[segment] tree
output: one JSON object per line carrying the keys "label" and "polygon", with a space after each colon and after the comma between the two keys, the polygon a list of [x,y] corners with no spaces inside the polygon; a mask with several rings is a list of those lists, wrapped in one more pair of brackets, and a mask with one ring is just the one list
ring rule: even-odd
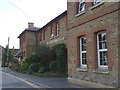
{"label": "tree", "polygon": [[[2,67],[8,66],[9,65],[9,61],[13,61],[14,57],[10,49],[8,53],[8,49],[9,49],[7,44],[5,50],[3,54]],[[8,57],[8,61],[7,59]]]}

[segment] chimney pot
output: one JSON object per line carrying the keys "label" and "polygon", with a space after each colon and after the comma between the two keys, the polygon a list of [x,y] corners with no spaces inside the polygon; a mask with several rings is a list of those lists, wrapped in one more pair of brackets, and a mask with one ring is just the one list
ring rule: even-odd
{"label": "chimney pot", "polygon": [[33,28],[34,27],[34,23],[30,22],[28,22],[28,28]]}

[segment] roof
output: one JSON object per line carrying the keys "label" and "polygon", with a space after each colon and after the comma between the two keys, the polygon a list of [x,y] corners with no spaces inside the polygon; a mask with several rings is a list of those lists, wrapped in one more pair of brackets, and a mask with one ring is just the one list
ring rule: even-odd
{"label": "roof", "polygon": [[0,46],[1,48],[5,48],[1,45]]}
{"label": "roof", "polygon": [[20,50],[16,53],[15,57],[22,57],[21,50]]}
{"label": "roof", "polygon": [[53,19],[41,28],[37,31],[41,31],[42,29],[47,27],[51,24],[52,24],[62,18],[67,15],[67,10],[65,11]]}
{"label": "roof", "polygon": [[25,32],[36,32],[42,30],[44,30],[42,29],[57,21],[63,17],[67,15],[67,10],[65,11],[59,15],[57,17],[53,19],[41,28],[35,27],[31,28],[27,28],[16,38],[20,38]]}
{"label": "roof", "polygon": [[41,28],[35,27],[31,28],[27,28],[16,38],[20,38],[25,32],[36,32]]}

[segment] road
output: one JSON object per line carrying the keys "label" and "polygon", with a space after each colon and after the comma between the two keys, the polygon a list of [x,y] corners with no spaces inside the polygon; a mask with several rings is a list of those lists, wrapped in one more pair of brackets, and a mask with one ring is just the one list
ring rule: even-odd
{"label": "road", "polygon": [[81,86],[73,85],[69,83],[68,84],[67,78],[62,78],[46,77],[39,77],[27,74],[15,72],[16,71],[12,71],[8,69],[2,69],[2,82],[3,80],[2,85],[3,88],[8,88],[6,87],[11,88],[34,88],[41,89],[42,87],[42,90],[44,89],[45,90],[51,89],[54,90],[58,89],[60,90],[64,88],[70,88],[68,89],[72,88],[74,89],[76,88],[80,89],[78,88],[82,88]]}
{"label": "road", "polygon": [[25,89],[32,90],[36,90],[37,88],[41,88],[37,86],[32,83],[30,83],[30,82],[23,79],[10,74],[0,71],[0,78],[1,80],[0,81],[2,81],[0,84],[0,89],[3,88],[2,90],[8,90],[6,89],[16,90],[17,88],[21,89],[19,88],[24,89],[27,90]]}

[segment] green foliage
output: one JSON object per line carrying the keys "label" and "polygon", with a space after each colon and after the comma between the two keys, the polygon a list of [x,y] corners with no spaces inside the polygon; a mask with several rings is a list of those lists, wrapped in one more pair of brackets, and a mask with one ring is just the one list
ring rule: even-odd
{"label": "green foliage", "polygon": [[53,47],[55,51],[56,55],[57,71],[57,72],[62,73],[66,71],[67,63],[67,52],[65,44],[59,44]]}
{"label": "green foliage", "polygon": [[29,65],[28,73],[29,72],[31,74],[35,72],[38,72],[39,70],[39,64],[34,63],[34,64]]}
{"label": "green foliage", "polygon": [[44,67],[40,67],[39,70],[40,73],[44,73],[45,72],[45,68]]}
{"label": "green foliage", "polygon": [[[5,52],[4,50],[2,61],[2,67],[9,66],[7,64],[10,62],[14,62],[14,56],[12,52],[8,47],[8,45],[6,45]],[[7,55],[8,57],[8,62],[7,59]],[[9,52],[8,53],[8,51],[9,51]]]}
{"label": "green foliage", "polygon": [[43,65],[41,66],[45,68],[45,71],[49,71],[50,69],[49,70],[49,65],[51,61],[55,60],[55,52],[53,51],[54,50],[49,47],[45,45],[40,45],[37,50],[36,52],[39,57],[41,58],[40,63]]}
{"label": "green foliage", "polygon": [[26,58],[26,61],[28,62],[29,66],[30,64],[39,63],[41,59],[37,54],[32,54],[32,55]]}
{"label": "green foliage", "polygon": [[52,72],[56,72],[57,63],[54,61],[52,61],[49,66],[49,67]]}
{"label": "green foliage", "polygon": [[28,71],[30,74],[38,72],[41,73],[49,71],[56,73],[64,73],[66,72],[67,62],[67,55],[66,48],[65,44],[59,44],[52,47],[49,47],[44,45],[40,45],[37,49],[35,53],[28,57],[24,60],[23,59],[21,67],[24,69],[22,70],[28,70]]}
{"label": "green foliage", "polygon": [[29,64],[27,63],[26,59],[23,59],[21,63],[21,67],[23,71],[28,71]]}

